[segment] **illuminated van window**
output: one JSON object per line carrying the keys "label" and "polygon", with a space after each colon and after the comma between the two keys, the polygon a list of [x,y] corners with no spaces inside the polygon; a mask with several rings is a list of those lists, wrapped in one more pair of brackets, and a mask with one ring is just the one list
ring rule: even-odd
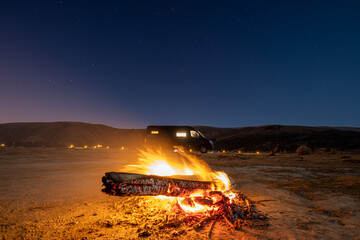
{"label": "illuminated van window", "polygon": [[176,137],[186,137],[187,135],[187,133],[185,132],[176,132]]}
{"label": "illuminated van window", "polygon": [[159,134],[159,131],[151,131],[151,134]]}
{"label": "illuminated van window", "polygon": [[197,131],[191,130],[190,133],[191,137],[194,138],[199,138],[199,133]]}

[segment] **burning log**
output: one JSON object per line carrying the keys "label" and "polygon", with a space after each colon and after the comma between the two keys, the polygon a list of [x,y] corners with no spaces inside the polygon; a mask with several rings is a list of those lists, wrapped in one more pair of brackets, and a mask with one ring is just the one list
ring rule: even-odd
{"label": "burning log", "polygon": [[210,190],[215,183],[207,181],[194,180],[194,176],[178,176],[164,177],[152,175],[147,175],[130,173],[112,172],[107,172],[102,179],[103,185],[106,187],[101,190],[104,192],[116,196],[132,195],[143,196],[155,196],[159,195],[172,196],[186,196],[196,191],[201,190]]}

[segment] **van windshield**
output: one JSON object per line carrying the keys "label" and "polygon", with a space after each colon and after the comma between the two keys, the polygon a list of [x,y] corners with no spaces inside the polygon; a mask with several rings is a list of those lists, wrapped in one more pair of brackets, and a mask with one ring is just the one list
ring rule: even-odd
{"label": "van windshield", "polygon": [[190,132],[191,137],[194,138],[200,138],[200,134],[196,131],[192,130]]}
{"label": "van windshield", "polygon": [[200,136],[205,139],[207,138],[199,131],[197,131]]}

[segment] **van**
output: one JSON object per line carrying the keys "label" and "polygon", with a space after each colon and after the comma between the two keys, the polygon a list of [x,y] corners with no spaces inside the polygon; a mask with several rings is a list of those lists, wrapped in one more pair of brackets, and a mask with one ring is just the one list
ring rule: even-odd
{"label": "van", "polygon": [[181,146],[190,151],[192,150],[199,151],[202,153],[206,153],[214,148],[213,142],[205,137],[202,133],[193,127],[189,126],[148,126],[145,133],[144,140],[144,144],[150,146],[160,146],[166,148],[171,148],[175,146]]}

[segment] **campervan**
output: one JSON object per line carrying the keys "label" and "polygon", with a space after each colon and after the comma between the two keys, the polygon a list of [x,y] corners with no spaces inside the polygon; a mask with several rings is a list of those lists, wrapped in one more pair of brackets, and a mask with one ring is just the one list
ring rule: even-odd
{"label": "campervan", "polygon": [[172,148],[175,146],[181,146],[189,151],[199,151],[202,153],[206,153],[214,148],[213,142],[205,137],[202,133],[195,128],[190,126],[148,126],[145,133],[144,140],[144,144],[150,146],[158,146],[166,148]]}

